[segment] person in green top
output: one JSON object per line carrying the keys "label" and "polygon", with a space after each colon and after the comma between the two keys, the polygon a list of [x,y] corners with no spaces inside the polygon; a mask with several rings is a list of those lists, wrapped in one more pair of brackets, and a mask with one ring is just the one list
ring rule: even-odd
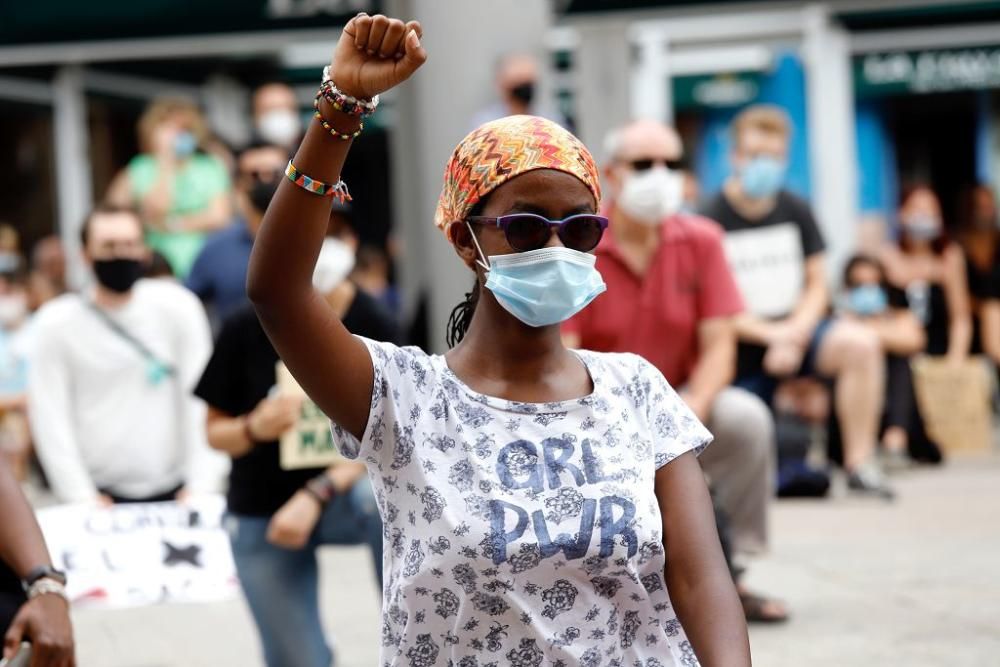
{"label": "person in green top", "polygon": [[205,122],[196,104],[183,99],[170,98],[153,101],[137,124],[141,153],[133,158],[115,177],[107,193],[107,200],[112,205],[134,207],[140,212],[146,232],[147,244],[167,259],[177,277],[185,279],[201,249],[208,234],[225,226],[231,218],[230,181],[226,166],[215,157],[200,151],[209,136]]}

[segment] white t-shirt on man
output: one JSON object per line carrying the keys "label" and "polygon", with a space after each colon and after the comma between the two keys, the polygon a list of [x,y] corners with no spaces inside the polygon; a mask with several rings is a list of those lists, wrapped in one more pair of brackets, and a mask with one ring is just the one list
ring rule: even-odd
{"label": "white t-shirt on man", "polygon": [[594,382],[594,392],[580,399],[544,404],[514,402],[480,394],[467,387],[450,371],[443,356],[362,339],[371,353],[375,374],[370,416],[362,442],[334,425],[334,437],[344,455],[367,463],[385,525],[385,565],[381,665],[396,667],[536,667],[553,665],[591,667],[661,667],[699,664],[674,613],[665,587],[661,516],[654,490],[655,470],[687,451],[701,452],[712,437],[654,367],[636,355],[577,352]]}

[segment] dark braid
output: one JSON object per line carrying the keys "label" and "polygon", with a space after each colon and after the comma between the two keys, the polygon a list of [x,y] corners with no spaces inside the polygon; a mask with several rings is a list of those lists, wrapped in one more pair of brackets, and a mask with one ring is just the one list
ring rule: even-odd
{"label": "dark braid", "polygon": [[477,278],[471,291],[466,293],[464,301],[456,306],[451,313],[447,324],[446,341],[449,348],[455,347],[464,337],[471,323],[479,297],[479,282]]}
{"label": "dark braid", "polygon": [[[446,334],[446,342],[449,348],[455,347],[464,337],[470,325],[478,302],[480,287],[477,274],[476,280],[471,290],[465,294],[464,301],[456,306],[451,313],[448,320]],[[467,215],[471,217],[481,215],[486,203],[488,195],[474,205]],[[469,230],[470,234],[474,232]]]}

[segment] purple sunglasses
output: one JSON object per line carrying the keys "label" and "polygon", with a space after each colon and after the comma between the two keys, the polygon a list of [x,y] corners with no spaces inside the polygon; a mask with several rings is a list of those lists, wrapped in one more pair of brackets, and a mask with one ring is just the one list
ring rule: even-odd
{"label": "purple sunglasses", "polygon": [[515,213],[497,217],[471,216],[465,219],[471,223],[495,226],[503,230],[508,243],[514,251],[523,252],[540,249],[547,246],[554,229],[565,247],[582,252],[589,252],[597,246],[608,225],[607,217],[594,214],[578,214],[556,221],[531,213]]}

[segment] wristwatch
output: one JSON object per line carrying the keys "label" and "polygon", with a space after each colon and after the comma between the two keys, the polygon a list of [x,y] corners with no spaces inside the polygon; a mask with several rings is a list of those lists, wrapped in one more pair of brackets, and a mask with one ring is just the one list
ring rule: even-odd
{"label": "wristwatch", "polygon": [[66,573],[56,569],[49,565],[44,565],[32,569],[27,575],[22,582],[22,587],[26,593],[35,583],[42,579],[50,579],[65,587],[67,580]]}

